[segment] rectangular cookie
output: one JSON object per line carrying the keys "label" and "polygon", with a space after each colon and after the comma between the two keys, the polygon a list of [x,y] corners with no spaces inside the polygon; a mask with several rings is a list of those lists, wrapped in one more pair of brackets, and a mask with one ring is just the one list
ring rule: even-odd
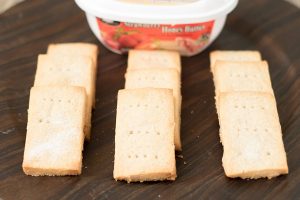
{"label": "rectangular cookie", "polygon": [[214,80],[215,84],[216,102],[216,106],[218,110],[218,97],[219,93],[228,92],[247,91],[260,92],[264,92],[268,93],[273,94],[273,90],[272,88],[271,81],[269,73],[268,64],[266,61],[252,61],[247,62],[223,61],[217,61],[215,64]]}
{"label": "rectangular cookie", "polygon": [[[98,50],[98,46],[94,44],[90,43],[82,43],[79,42],[75,43],[64,43],[50,44],[48,47],[47,54],[52,55],[60,55],[67,56],[65,55],[78,56],[87,56],[91,58],[92,60],[94,69],[93,80],[94,84],[96,81],[97,72],[97,68],[98,62],[97,64]],[[95,92],[93,95],[93,106],[95,109]]]}
{"label": "rectangular cookie", "polygon": [[237,177],[255,179],[264,177],[271,178],[279,175],[288,173],[288,169],[286,155],[282,138],[282,134],[274,96],[268,93],[252,92],[233,92],[229,93],[223,93],[219,95],[219,111],[220,135],[224,150],[222,161],[226,176],[233,178]]}
{"label": "rectangular cookie", "polygon": [[181,73],[181,66],[180,55],[179,53],[175,51],[155,50],[130,50],[128,54],[128,64],[127,71],[135,69],[139,69],[158,68],[173,68],[177,69],[178,72]]}
{"label": "rectangular cookie", "polygon": [[115,180],[125,180],[128,182],[138,181],[175,180],[176,176],[175,150],[174,143],[174,101],[172,91],[168,89],[149,89],[130,89],[120,90],[118,94],[116,125],[114,170],[113,175]]}
{"label": "rectangular cookie", "polygon": [[86,95],[83,87],[63,87],[33,87],[30,92],[30,96],[28,114],[28,119],[26,139],[22,169],[26,175],[39,176],[47,175],[52,176],[75,175],[81,174],[82,158],[82,154],[84,139],[84,132],[83,134]]}
{"label": "rectangular cookie", "polygon": [[211,71],[214,75],[214,67],[215,63],[217,60],[224,61],[261,61],[261,56],[260,52],[256,51],[246,50],[231,51],[229,50],[216,50],[218,51],[214,51],[210,52],[210,61]]}
{"label": "rectangular cookie", "polygon": [[83,43],[77,42],[79,43],[61,43],[51,44],[49,45],[47,50],[47,54],[64,55],[82,55],[91,57],[91,58],[93,61],[93,65],[96,69],[97,67],[97,63],[98,49],[97,45],[90,43]]}
{"label": "rectangular cookie", "polygon": [[90,138],[91,120],[92,110],[92,106],[95,93],[95,84],[94,75],[96,72],[93,66],[91,58],[87,56],[63,55],[39,55],[38,60],[37,69],[35,77],[34,86],[79,86],[85,88],[87,97],[86,111],[85,122],[85,135],[87,140],[91,139]]}
{"label": "rectangular cookie", "polygon": [[144,88],[163,88],[172,89],[174,98],[175,106],[175,133],[174,138],[175,146],[176,150],[182,150],[180,135],[180,127],[181,99],[182,101],[181,92],[181,86],[180,75],[176,69],[168,68],[151,68],[149,69],[142,69],[132,70],[125,74],[125,80],[126,78],[125,85],[125,89]]}
{"label": "rectangular cookie", "polygon": [[269,73],[268,64],[266,61],[242,62],[222,61],[217,61],[215,65],[215,79],[216,95],[221,92],[247,91],[265,92],[273,94],[273,90],[272,88],[271,81]]}

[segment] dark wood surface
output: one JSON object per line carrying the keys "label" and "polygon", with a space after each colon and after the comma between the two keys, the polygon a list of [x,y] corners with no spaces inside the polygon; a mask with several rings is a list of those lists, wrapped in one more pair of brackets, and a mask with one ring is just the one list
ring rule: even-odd
{"label": "dark wood surface", "polygon": [[[183,98],[182,111],[182,125],[183,159],[177,158],[178,179],[174,182],[138,183],[115,182],[112,177],[114,149],[114,134],[117,91],[124,86],[124,75],[127,57],[112,53],[100,45],[88,27],[84,14],[72,1],[48,0],[28,0],[0,16],[0,199],[165,199],[262,199],[300,199],[300,72],[300,10],[283,1],[266,0],[240,1],[235,11],[230,15],[223,31],[219,37],[205,52],[191,58],[183,58],[182,89]],[[99,56],[99,69],[97,77],[97,102],[92,121],[92,141],[85,144],[82,176],[74,177],[32,177],[24,175],[21,167],[26,131],[29,90],[33,83],[36,67],[37,55],[46,52],[47,44],[55,42],[74,42],[93,42],[99,45],[101,52]],[[272,179],[246,180],[226,178],[221,164],[222,150],[218,133],[219,127],[214,102],[214,88],[209,68],[209,52],[216,49],[252,49],[259,50],[270,65],[270,71],[278,107],[290,172],[289,175]]]}

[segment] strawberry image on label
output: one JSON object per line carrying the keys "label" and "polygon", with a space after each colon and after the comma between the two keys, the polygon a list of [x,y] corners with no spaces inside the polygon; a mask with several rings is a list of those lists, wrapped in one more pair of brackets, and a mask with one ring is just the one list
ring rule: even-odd
{"label": "strawberry image on label", "polygon": [[204,22],[205,23],[185,24],[174,25],[154,24],[145,24],[133,23],[110,21],[97,18],[97,21],[100,33],[100,37],[105,45],[109,47],[114,51],[120,53],[126,52],[130,49],[156,49],[175,50],[184,55],[191,55],[200,51],[208,44],[212,29],[214,25],[214,21]]}

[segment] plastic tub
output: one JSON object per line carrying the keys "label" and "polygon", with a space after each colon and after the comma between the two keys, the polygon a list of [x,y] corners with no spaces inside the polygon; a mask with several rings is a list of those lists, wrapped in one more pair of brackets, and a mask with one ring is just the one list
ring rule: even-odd
{"label": "plastic tub", "polygon": [[125,53],[130,49],[157,49],[174,50],[179,51],[181,55],[191,56],[199,53],[211,44],[220,33],[223,28],[228,13],[232,11],[237,4],[238,0],[144,0],[75,0],[79,7],[85,11],[90,28],[103,45],[112,51],[120,54]]}

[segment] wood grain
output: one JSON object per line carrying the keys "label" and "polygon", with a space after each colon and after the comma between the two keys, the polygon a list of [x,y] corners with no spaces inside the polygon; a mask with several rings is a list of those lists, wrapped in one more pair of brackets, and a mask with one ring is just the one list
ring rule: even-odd
{"label": "wood grain", "polygon": [[[122,182],[115,182],[112,177],[114,149],[114,136],[116,100],[117,91],[124,87],[124,75],[126,63],[126,56],[117,55],[106,50],[96,39],[89,29],[83,12],[72,1],[48,0],[27,0],[0,16],[0,199],[165,199],[300,199],[300,96],[300,56],[300,10],[283,1],[275,0],[257,0],[251,1],[241,0],[236,10],[230,15],[223,31],[217,40],[205,51],[199,55],[183,59],[183,84],[182,125],[183,159],[177,158],[178,179],[174,182],[166,182],[129,184]],[[97,79],[97,104],[93,115],[92,142],[85,144],[83,174],[77,177],[30,177],[23,174],[21,167],[25,140],[29,89],[32,85],[36,68],[37,55],[46,52],[47,44],[55,42],[74,42],[72,41],[93,42],[100,45],[99,68]],[[208,53],[216,49],[255,49],[261,51],[263,58],[269,61],[272,81],[283,131],[283,137],[288,159],[290,174],[269,180],[264,179],[253,181],[226,178],[221,164],[222,150],[218,133],[219,127],[214,102],[214,88],[209,67]]]}

